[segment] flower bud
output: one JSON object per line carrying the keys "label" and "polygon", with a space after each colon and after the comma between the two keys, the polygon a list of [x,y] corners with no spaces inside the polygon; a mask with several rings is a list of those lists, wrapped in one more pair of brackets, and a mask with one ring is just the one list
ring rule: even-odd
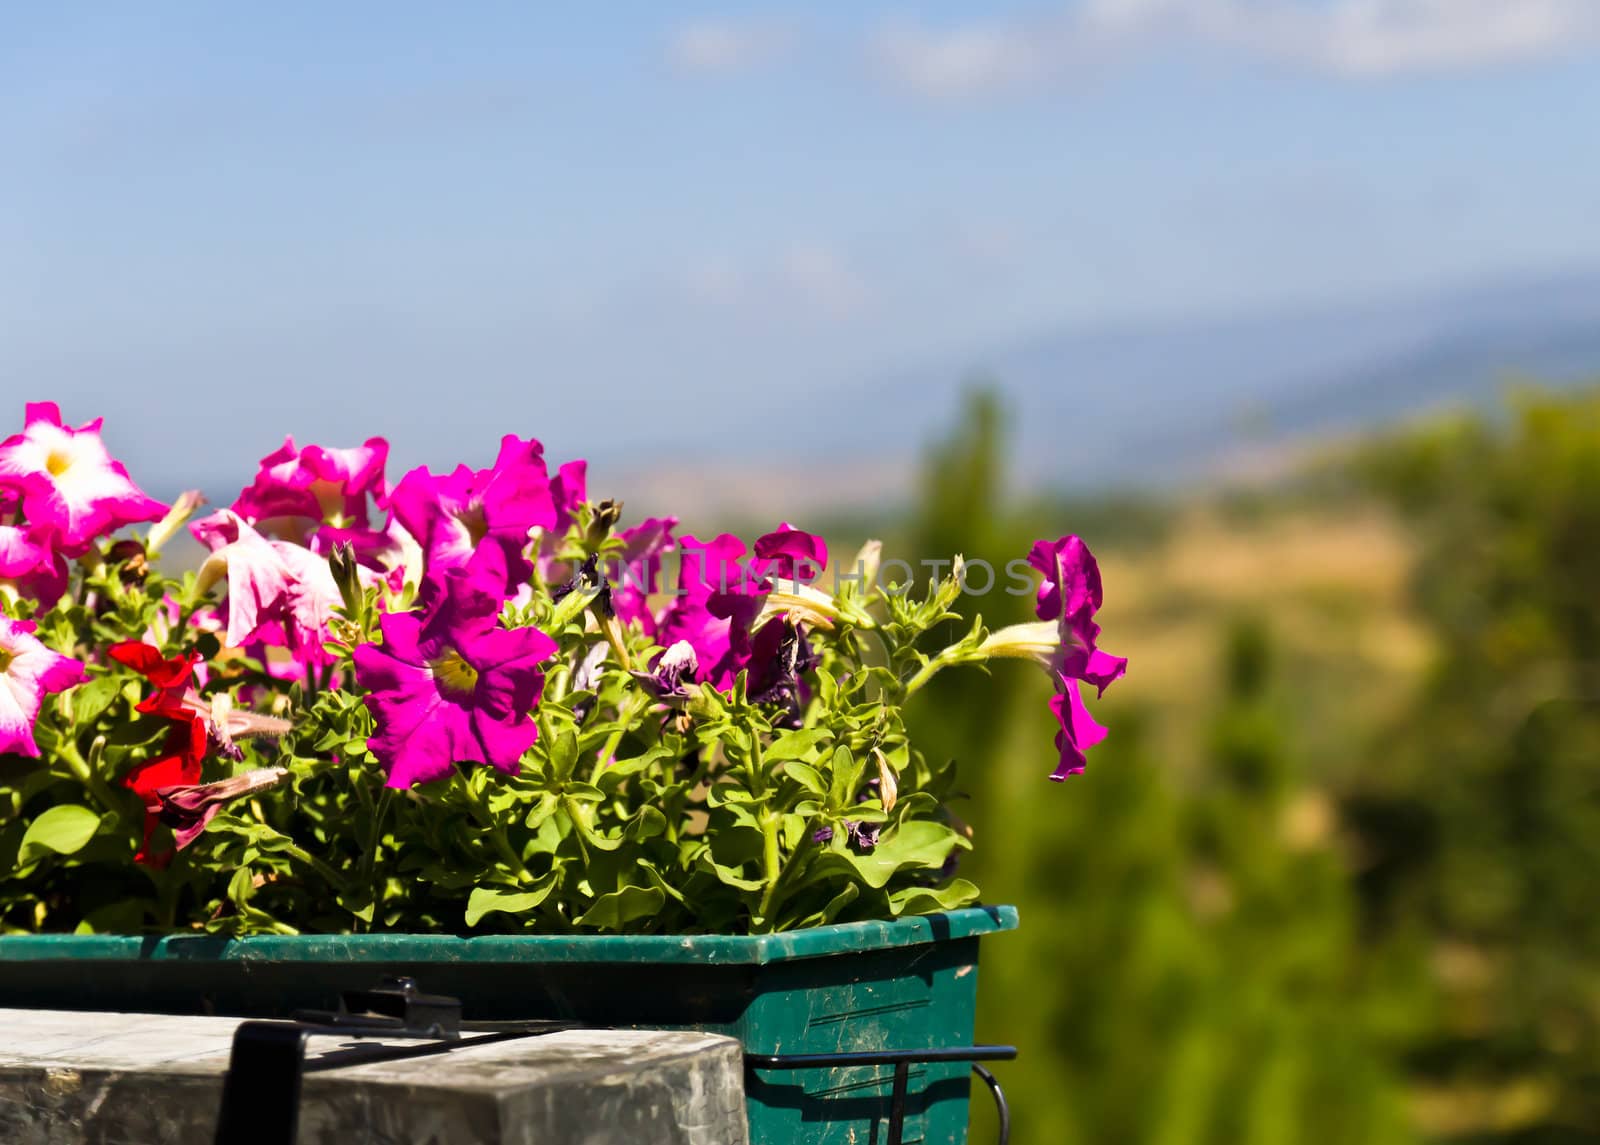
{"label": "flower bud", "polygon": [[357,616],[366,598],[361,582],[353,544],[344,540],[334,547],[328,558],[329,567],[348,615]]}
{"label": "flower bud", "polygon": [[987,658],[1015,658],[1032,659],[1049,671],[1061,653],[1063,640],[1060,628],[1055,621],[1036,621],[1011,625],[992,632],[977,648],[978,655]]}
{"label": "flower bud", "polygon": [[598,547],[610,534],[615,525],[620,520],[623,502],[619,500],[605,499],[593,506],[591,518],[587,534],[587,541],[591,547]]}
{"label": "flower bud", "polygon": [[166,515],[151,528],[146,538],[145,547],[148,553],[157,554],[199,507],[205,503],[205,497],[197,490],[188,490],[179,495]]}
{"label": "flower bud", "polygon": [[863,592],[870,591],[876,583],[881,563],[883,546],[881,540],[869,540],[861,548],[855,557],[854,574],[859,576]]}

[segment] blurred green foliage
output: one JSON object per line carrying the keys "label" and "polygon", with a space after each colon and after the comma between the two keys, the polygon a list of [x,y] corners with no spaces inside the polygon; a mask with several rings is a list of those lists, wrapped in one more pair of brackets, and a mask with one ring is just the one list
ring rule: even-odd
{"label": "blurred green foliage", "polygon": [[[1600,396],[1519,398],[1509,418],[1456,418],[1384,437],[1307,481],[1251,498],[1254,513],[1302,513],[1310,500],[1397,513],[1416,550],[1407,608],[1429,639],[1430,660],[1410,691],[1364,723],[1313,718],[1339,704],[1322,694],[1346,663],[1331,649],[1322,675],[1286,665],[1278,615],[1268,606],[1216,612],[1194,738],[1194,766],[1174,767],[1155,732],[1183,696],[1141,687],[1138,661],[1096,711],[1112,728],[1085,776],[1052,786],[1047,681],[1023,663],[939,682],[910,713],[915,737],[955,757],[977,843],[971,862],[983,887],[1021,906],[1022,931],[991,940],[984,954],[980,1039],[1016,1042],[1024,1056],[1005,1071],[1019,1143],[1571,1142],[1600,1140],[1600,921],[1592,907],[1600,864]],[[1006,424],[996,397],[972,393],[956,429],[930,452],[914,534],[894,541],[910,558],[959,551],[1001,567],[1037,538],[1079,532],[1103,557],[1119,548],[1152,560],[1172,508],[1146,502],[1021,504],[1005,494]],[[992,594],[962,602],[994,626],[1024,618],[1028,599]],[[992,1124],[978,1108],[973,1140],[992,1139]],[[1351,702],[1371,702],[1352,681]],[[1103,646],[1122,652],[1109,626]]]}

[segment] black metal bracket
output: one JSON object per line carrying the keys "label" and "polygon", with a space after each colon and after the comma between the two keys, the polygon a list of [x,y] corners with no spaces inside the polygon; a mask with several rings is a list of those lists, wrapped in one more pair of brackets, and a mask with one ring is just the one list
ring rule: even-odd
{"label": "black metal bracket", "polygon": [[[575,1023],[559,1021],[489,1022],[463,1023],[458,999],[421,993],[411,978],[386,978],[373,990],[345,993],[338,1011],[297,1011],[289,1021],[245,1020],[235,1030],[223,1091],[215,1142],[219,1145],[295,1145],[303,1075],[354,1064],[435,1054],[458,1048],[573,1028]],[[411,1042],[407,1045],[350,1047],[325,1054],[309,1065],[305,1060],[307,1042],[314,1036]]]}
{"label": "black metal bracket", "polygon": [[[357,1064],[447,1052],[455,1048],[577,1028],[577,1023],[562,1021],[463,1022],[458,999],[421,993],[412,978],[385,978],[373,990],[345,993],[337,1011],[297,1011],[289,1021],[246,1020],[236,1028],[224,1084],[216,1138],[217,1145],[296,1145],[303,1074]],[[1009,1145],[1010,1111],[999,1081],[979,1062],[1016,1059],[1017,1048],[1000,1044],[921,1049],[797,1054],[743,1054],[746,1070],[788,1070],[894,1065],[886,1145],[902,1145],[911,1064],[967,1062],[989,1089],[998,1109],[1000,1145]],[[304,1057],[309,1039],[316,1036],[407,1042],[411,1044],[349,1047],[324,1054],[309,1065]]]}
{"label": "black metal bracket", "polygon": [[977,1063],[985,1061],[1014,1060],[1018,1054],[1015,1046],[995,1045],[977,1045],[961,1047],[943,1047],[914,1050],[902,1050],[785,1054],[744,1054],[746,1070],[790,1070],[885,1065],[894,1065],[886,1145],[902,1145],[910,1064],[970,1062],[972,1069],[987,1085],[996,1104],[999,1124],[999,1145],[1008,1145],[1010,1125],[1009,1107],[1000,1084],[990,1071]]}

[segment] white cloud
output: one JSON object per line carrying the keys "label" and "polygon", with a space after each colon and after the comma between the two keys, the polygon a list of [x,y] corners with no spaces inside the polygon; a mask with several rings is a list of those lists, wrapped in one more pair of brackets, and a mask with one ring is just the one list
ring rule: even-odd
{"label": "white cloud", "polygon": [[791,44],[793,37],[789,27],[768,21],[747,21],[743,22],[708,20],[683,25],[672,34],[667,45],[667,58],[675,69],[683,73],[721,75],[748,70],[775,59]]}
{"label": "white cloud", "polygon": [[743,264],[721,256],[704,256],[683,269],[676,283],[695,303],[716,308],[752,308],[786,314],[809,313],[836,319],[857,315],[872,299],[865,279],[842,252],[827,243],[797,242],[781,250],[768,252]]}
{"label": "white cloud", "polygon": [[782,281],[817,308],[834,317],[847,317],[860,311],[869,300],[869,292],[864,280],[848,263],[839,252],[830,247],[816,244],[798,244],[789,248],[779,261],[779,273]]}
{"label": "white cloud", "polygon": [[1084,0],[1053,15],[935,30],[901,23],[881,30],[874,53],[882,72],[894,83],[931,98],[963,98],[1058,80],[1123,54],[1167,44],[1221,48],[1352,78],[1462,69],[1537,59],[1600,44],[1600,0]]}

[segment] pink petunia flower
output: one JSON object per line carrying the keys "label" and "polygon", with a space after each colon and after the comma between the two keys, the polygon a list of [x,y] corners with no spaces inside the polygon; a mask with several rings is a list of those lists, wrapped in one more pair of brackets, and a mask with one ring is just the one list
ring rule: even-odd
{"label": "pink petunia flower", "polygon": [[381,506],[386,493],[384,473],[389,447],[383,437],[370,437],[360,448],[330,448],[314,445],[298,450],[291,435],[280,449],[262,459],[254,482],[240,494],[231,508],[266,533],[274,530],[263,524],[282,518],[306,518],[309,522],[365,527],[368,522],[367,496],[371,495]]}
{"label": "pink petunia flower", "polygon": [[288,648],[301,664],[323,664],[332,660],[323,650],[334,608],[342,602],[327,562],[302,546],[264,538],[232,510],[224,509],[190,526],[196,537],[213,551],[198,573],[202,592],[226,574],[228,612],[226,642],[237,648],[256,641]]}
{"label": "pink petunia flower", "polygon": [[53,529],[32,525],[0,525],[0,590],[10,587],[20,595],[37,601],[42,608],[52,607],[65,592],[70,571],[64,554],[55,547]]}
{"label": "pink petunia flower", "polygon": [[24,430],[0,443],[0,487],[15,493],[27,522],[54,530],[57,545],[70,557],[81,554],[93,540],[132,523],[160,520],[167,508],[143,493],[131,479],[123,465],[110,456],[100,436],[101,418],[74,429],[63,425],[57,404],[49,402],[27,404]]}
{"label": "pink petunia flower", "polygon": [[15,753],[38,758],[40,752],[34,737],[34,724],[45,694],[59,693],[86,680],[86,667],[80,662],[49,649],[33,635],[36,626],[30,622],[12,620],[0,615],[0,754]]}
{"label": "pink petunia flower", "polygon": [[404,788],[448,775],[454,762],[483,764],[515,776],[520,770],[520,757],[538,738],[533,714],[543,689],[544,674],[539,665],[558,650],[555,641],[534,627],[506,630],[496,620],[503,600],[504,572],[491,556],[484,564],[448,569],[436,589],[424,595],[433,602],[429,612],[388,613],[379,620],[384,643],[361,645],[354,653],[357,683],[369,693],[363,699],[373,716],[376,729],[368,744],[387,771],[389,787]]}
{"label": "pink petunia flower", "polygon": [[575,521],[577,508],[587,501],[586,461],[580,459],[562,465],[555,477],[550,480],[550,487],[555,516],[553,531],[558,537],[564,535]]}
{"label": "pink petunia flower", "polygon": [[492,567],[503,568],[506,580],[501,589],[501,600],[510,595],[531,576],[533,567],[524,552],[535,528],[549,530],[557,524],[557,514],[540,442],[507,435],[492,468],[474,471],[464,465],[447,475],[435,476],[424,466],[408,472],[395,487],[389,502],[398,521],[422,546],[428,571],[435,575],[485,558],[491,548],[499,552]]}

